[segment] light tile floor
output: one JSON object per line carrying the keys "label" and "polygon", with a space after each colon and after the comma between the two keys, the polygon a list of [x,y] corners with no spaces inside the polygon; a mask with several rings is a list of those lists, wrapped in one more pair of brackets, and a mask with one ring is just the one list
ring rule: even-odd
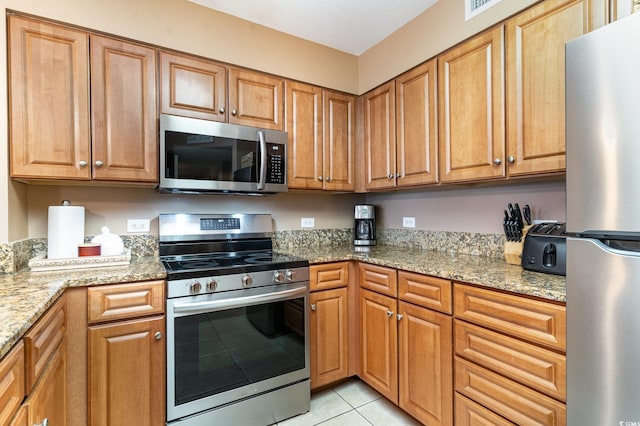
{"label": "light tile floor", "polygon": [[278,423],[278,426],[309,426],[313,425],[332,426],[390,426],[419,425],[421,424],[405,413],[359,379],[353,378],[334,387],[312,394],[310,412]]}

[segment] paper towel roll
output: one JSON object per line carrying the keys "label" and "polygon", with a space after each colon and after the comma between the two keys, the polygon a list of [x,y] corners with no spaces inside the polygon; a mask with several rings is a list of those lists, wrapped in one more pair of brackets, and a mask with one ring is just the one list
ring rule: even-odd
{"label": "paper towel roll", "polygon": [[48,259],[67,258],[73,258],[78,257],[78,244],[82,244],[84,240],[85,208],[81,206],[61,205],[63,206],[50,206],[48,209]]}

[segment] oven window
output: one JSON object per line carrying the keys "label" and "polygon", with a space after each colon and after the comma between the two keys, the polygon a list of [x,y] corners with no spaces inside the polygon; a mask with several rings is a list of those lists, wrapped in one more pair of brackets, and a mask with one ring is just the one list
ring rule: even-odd
{"label": "oven window", "polygon": [[304,298],[290,300],[175,318],[175,406],[305,368],[304,309]]}
{"label": "oven window", "polygon": [[258,143],[253,141],[170,131],[165,131],[165,156],[166,165],[165,176],[169,178],[180,179],[210,180],[232,182],[257,182],[256,173],[258,161],[257,155]]}

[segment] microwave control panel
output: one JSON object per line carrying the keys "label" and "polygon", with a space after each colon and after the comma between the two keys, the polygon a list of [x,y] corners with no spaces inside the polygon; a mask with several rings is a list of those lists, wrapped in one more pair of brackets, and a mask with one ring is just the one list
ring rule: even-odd
{"label": "microwave control panel", "polygon": [[285,149],[285,145],[274,143],[267,143],[267,183],[280,184],[285,184],[286,176],[286,165],[285,158],[286,154]]}

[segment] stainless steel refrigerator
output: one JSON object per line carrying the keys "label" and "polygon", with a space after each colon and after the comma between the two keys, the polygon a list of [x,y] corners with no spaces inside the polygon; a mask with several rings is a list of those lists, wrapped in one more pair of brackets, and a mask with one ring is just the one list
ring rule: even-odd
{"label": "stainless steel refrigerator", "polygon": [[568,425],[573,426],[640,425],[640,14],[627,17],[568,43],[566,49],[567,230],[571,236],[567,241],[567,395]]}

